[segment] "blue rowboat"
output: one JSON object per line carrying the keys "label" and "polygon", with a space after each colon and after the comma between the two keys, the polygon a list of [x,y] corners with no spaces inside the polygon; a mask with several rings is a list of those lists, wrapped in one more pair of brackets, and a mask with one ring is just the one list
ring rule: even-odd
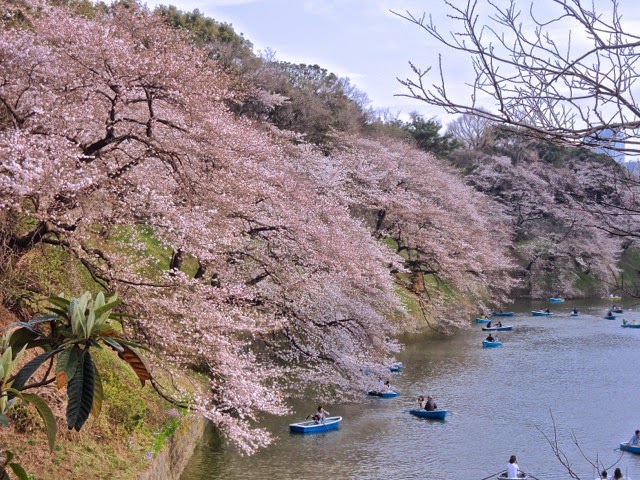
{"label": "blue rowboat", "polygon": [[295,433],[319,433],[328,431],[338,429],[342,419],[339,415],[334,417],[327,417],[324,423],[317,423],[314,421],[306,421],[295,423],[289,425],[290,432]]}
{"label": "blue rowboat", "polygon": [[496,341],[491,342],[486,340],[484,340],[483,343],[483,348],[489,348],[498,347],[503,345],[502,342]]}
{"label": "blue rowboat", "polygon": [[413,415],[421,418],[440,419],[445,419],[447,412],[446,410],[437,409],[432,411],[428,411],[423,409],[412,409],[407,411]]}
{"label": "blue rowboat", "polygon": [[402,370],[403,364],[402,362],[398,362],[387,367],[390,372],[398,372]]}
{"label": "blue rowboat", "polygon": [[620,444],[620,450],[621,450],[637,454],[640,454],[640,445],[630,445],[629,442],[624,442]]}
{"label": "blue rowboat", "polygon": [[371,396],[375,396],[383,398],[392,398],[398,396],[398,392],[392,391],[388,390],[390,391],[380,391],[382,392],[376,391],[370,391],[366,393]]}
{"label": "blue rowboat", "polygon": [[553,303],[558,303],[565,302],[565,299],[556,297],[552,297],[548,300]]}
{"label": "blue rowboat", "polygon": [[640,328],[640,324],[626,323],[625,325],[624,323],[620,326],[627,328]]}
{"label": "blue rowboat", "polygon": [[501,317],[507,317],[514,316],[514,312],[494,312],[490,315],[492,316]]}
{"label": "blue rowboat", "polygon": [[487,318],[476,318],[476,323],[485,323],[483,324],[489,323],[490,320]]}
{"label": "blue rowboat", "polygon": [[623,313],[623,309],[612,309],[612,311],[611,309],[612,313]]}
{"label": "blue rowboat", "polygon": [[575,317],[580,315],[579,313],[573,312],[569,314],[571,315],[569,316]]}
{"label": "blue rowboat", "polygon": [[531,311],[531,314],[534,316],[551,316],[554,314],[550,312],[538,311]]}
{"label": "blue rowboat", "polygon": [[604,319],[610,320],[614,320],[616,319],[616,315],[606,315],[605,314]]}
{"label": "blue rowboat", "polygon": [[482,327],[482,330],[485,331],[509,331],[513,329],[513,325],[504,325],[506,326],[486,327]]}

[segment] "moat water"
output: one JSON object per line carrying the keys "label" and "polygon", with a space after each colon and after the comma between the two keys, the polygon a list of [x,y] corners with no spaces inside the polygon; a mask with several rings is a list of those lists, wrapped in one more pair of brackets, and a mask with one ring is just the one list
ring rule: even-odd
{"label": "moat water", "polygon": [[[327,411],[344,418],[340,430],[311,435],[289,434],[287,424],[301,420],[317,402],[311,398],[293,405],[295,413],[288,417],[268,419],[263,426],[278,435],[277,443],[251,456],[244,456],[209,430],[181,479],[270,480],[378,479],[481,480],[505,469],[510,454],[517,454],[520,468],[541,480],[571,479],[555,455],[547,439],[554,439],[580,479],[594,479],[595,469],[591,463],[620,467],[628,478],[640,480],[640,456],[617,451],[620,441],[627,441],[640,425],[640,329],[621,328],[621,319],[640,321],[640,305],[623,301],[619,302],[626,310],[615,321],[602,318],[611,304],[610,300],[555,303],[543,302],[520,302],[508,308],[516,312],[514,317],[501,318],[502,323],[515,325],[512,332],[497,332],[504,346],[485,350],[481,344],[486,335],[475,322],[470,329],[451,336],[424,334],[403,338],[406,348],[397,358],[405,364],[402,371],[389,377],[401,394],[392,400],[364,396],[359,404],[326,404]],[[450,412],[445,421],[421,420],[405,412],[421,393],[432,395],[440,407]],[[532,317],[529,310],[550,307],[554,317]],[[579,317],[568,316],[574,305],[582,311]]]}

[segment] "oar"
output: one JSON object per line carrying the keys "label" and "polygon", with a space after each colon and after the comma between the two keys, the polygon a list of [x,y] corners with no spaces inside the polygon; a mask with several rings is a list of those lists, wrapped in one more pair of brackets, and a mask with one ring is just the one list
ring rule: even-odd
{"label": "oar", "polygon": [[482,480],[487,480],[498,475],[502,472],[502,471],[503,470],[499,471],[493,474],[483,478],[484,479],[479,479]]}

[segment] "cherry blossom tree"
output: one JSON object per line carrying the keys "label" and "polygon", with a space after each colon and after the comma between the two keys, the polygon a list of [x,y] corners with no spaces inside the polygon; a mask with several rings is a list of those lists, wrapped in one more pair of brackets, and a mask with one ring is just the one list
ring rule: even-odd
{"label": "cherry blossom tree", "polygon": [[[235,114],[228,109],[235,94],[229,77],[207,51],[198,48],[184,32],[167,26],[161,16],[135,4],[119,4],[85,17],[38,0],[30,0],[18,7],[4,7],[3,19],[22,19],[15,25],[9,21],[0,32],[0,158],[1,251],[0,276],[8,275],[43,245],[62,250],[82,264],[99,286],[118,295],[135,318],[124,325],[136,339],[158,352],[147,360],[152,374],[159,369],[189,369],[205,374],[208,383],[196,391],[177,391],[248,453],[272,440],[270,434],[257,426],[262,414],[285,414],[287,397],[300,391],[300,385],[311,385],[320,399],[354,398],[369,380],[365,371],[383,367],[400,347],[394,339],[407,325],[406,308],[396,294],[396,278],[416,294],[428,319],[445,330],[466,325],[460,315],[451,318],[440,313],[448,298],[463,297],[470,312],[482,302],[501,301],[512,284],[506,274],[512,266],[505,253],[510,233],[497,206],[458,179],[443,163],[403,142],[335,136],[332,155],[304,142],[295,134]],[[151,239],[166,249],[166,259],[147,252]]]}

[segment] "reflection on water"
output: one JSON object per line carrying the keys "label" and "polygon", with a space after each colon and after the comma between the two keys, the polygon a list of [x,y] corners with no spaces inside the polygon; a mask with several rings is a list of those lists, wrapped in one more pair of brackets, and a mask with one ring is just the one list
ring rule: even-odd
{"label": "reflection on water", "polygon": [[[567,479],[569,475],[555,457],[543,434],[553,436],[553,419],[560,446],[582,479],[592,479],[595,471],[583,457],[571,437],[573,433],[586,457],[609,466],[619,458],[618,445],[640,427],[640,384],[636,370],[640,349],[640,329],[622,329],[619,321],[603,320],[604,311],[611,306],[605,301],[593,303],[568,301],[562,304],[526,303],[513,305],[516,315],[504,322],[515,325],[512,332],[498,332],[504,347],[483,350],[481,343],[485,335],[475,323],[470,330],[451,336],[415,335],[405,338],[406,348],[399,357],[405,367],[400,374],[392,374],[392,384],[400,389],[401,395],[391,399],[364,396],[358,405],[327,405],[329,412],[345,417],[340,430],[312,435],[288,434],[287,425],[305,416],[316,403],[311,399],[304,405],[296,405],[297,414],[287,418],[269,419],[264,426],[278,435],[278,443],[250,457],[240,455],[209,431],[182,480],[218,479],[237,480],[340,479],[377,480],[382,479],[479,480],[504,469],[511,454],[517,454],[521,468],[542,480]],[[437,421],[416,418],[402,410],[412,408],[418,394],[431,394],[440,407],[451,411],[446,420]],[[640,457],[625,453],[618,466],[632,478],[640,480]],[[556,315],[552,317],[531,317],[529,310],[548,306]],[[637,311],[627,310],[620,318],[640,320],[640,306]],[[575,305],[583,312],[578,318],[567,314]]]}

